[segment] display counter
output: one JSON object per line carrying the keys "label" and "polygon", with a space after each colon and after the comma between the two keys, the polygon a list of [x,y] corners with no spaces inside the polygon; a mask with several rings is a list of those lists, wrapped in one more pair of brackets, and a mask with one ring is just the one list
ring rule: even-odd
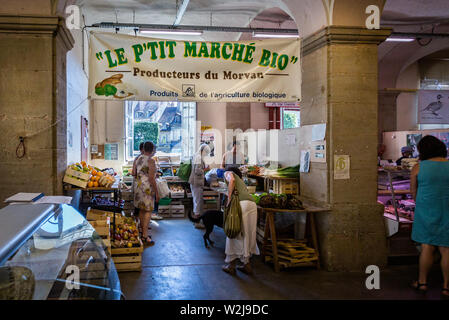
{"label": "display counter", "polygon": [[37,300],[82,299],[120,299],[122,295],[117,271],[104,243],[95,230],[81,214],[69,205],[13,204],[0,210],[0,224],[5,227],[0,237],[0,298],[5,299],[30,299]]}
{"label": "display counter", "polygon": [[380,169],[378,172],[378,202],[385,206],[384,216],[386,228],[389,251],[389,257],[393,258],[402,257],[414,257],[418,255],[417,245],[412,241],[411,236],[412,228],[414,217],[415,203],[412,197],[410,189],[410,170],[404,170],[399,167],[391,169]]}

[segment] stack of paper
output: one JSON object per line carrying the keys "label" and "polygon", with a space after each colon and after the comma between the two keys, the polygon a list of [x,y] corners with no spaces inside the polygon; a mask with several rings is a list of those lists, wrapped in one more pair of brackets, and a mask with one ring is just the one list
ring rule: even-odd
{"label": "stack of paper", "polygon": [[8,203],[16,202],[27,203],[33,202],[44,196],[44,194],[42,193],[18,193],[6,199],[5,202]]}

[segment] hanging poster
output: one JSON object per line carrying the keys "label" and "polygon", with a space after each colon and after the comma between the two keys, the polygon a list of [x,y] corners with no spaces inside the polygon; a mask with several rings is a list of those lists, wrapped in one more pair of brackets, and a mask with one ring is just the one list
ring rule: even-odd
{"label": "hanging poster", "polygon": [[421,139],[422,138],[422,134],[407,134],[407,146],[412,147],[413,149],[413,157],[415,158],[419,156],[418,150],[417,149],[417,145]]}
{"label": "hanging poster", "polygon": [[230,42],[180,41],[156,39],[111,33],[91,33],[89,59],[89,98],[96,99],[121,100],[125,99],[146,100],[210,101],[233,102],[299,102],[301,98],[301,76],[300,39],[276,39]]}
{"label": "hanging poster", "polygon": [[421,124],[449,124],[449,91],[437,90],[418,90],[418,122]]}

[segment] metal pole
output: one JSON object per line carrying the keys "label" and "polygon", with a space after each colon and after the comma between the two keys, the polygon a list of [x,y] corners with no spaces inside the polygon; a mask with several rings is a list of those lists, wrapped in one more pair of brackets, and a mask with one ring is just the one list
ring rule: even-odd
{"label": "metal pole", "polygon": [[264,28],[254,28],[236,27],[214,26],[206,26],[184,25],[169,25],[147,24],[120,23],[108,22],[102,22],[86,26],[86,28],[113,28],[132,29],[137,28],[141,29],[156,30],[179,31],[201,31],[224,32],[247,33],[257,32],[268,33],[293,34],[298,34],[298,29],[286,29]]}

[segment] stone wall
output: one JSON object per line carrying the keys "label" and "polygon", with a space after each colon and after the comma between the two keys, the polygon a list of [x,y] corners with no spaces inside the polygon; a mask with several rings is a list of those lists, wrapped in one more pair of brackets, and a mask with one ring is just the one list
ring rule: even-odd
{"label": "stone wall", "polygon": [[67,140],[71,133],[72,141],[72,145],[67,144],[67,163],[81,162],[81,116],[89,120],[89,111],[90,101],[87,99],[88,93],[87,59],[83,59],[83,51],[87,45],[87,40],[84,33],[84,40],[82,30],[71,30],[71,34],[75,40],[75,44],[72,50],[67,53],[67,110],[68,114],[67,121]]}
{"label": "stone wall", "polygon": [[[60,19],[56,17],[34,17],[0,16],[0,104],[0,177],[0,206],[4,206],[4,199],[18,192],[43,192],[48,195],[62,193],[62,177],[66,163],[66,131],[65,117],[66,113],[65,54],[74,43],[66,29],[60,25]],[[19,143],[19,136],[25,136],[26,156],[20,160],[16,156],[16,148]]]}

